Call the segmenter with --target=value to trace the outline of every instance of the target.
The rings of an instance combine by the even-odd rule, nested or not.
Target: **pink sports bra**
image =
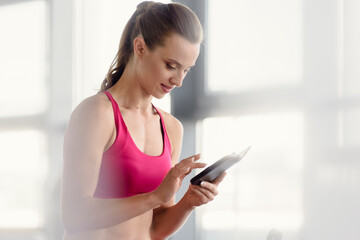
[[[133,140],[122,117],[120,110],[117,103],[108,91],[103,91],[108,97],[112,104],[117,134],[114,142],[110,148],[103,154],[98,181],[96,189],[94,193],[94,197],[99,198],[124,198],[143,193],[151,192],[158,187],[171,167],[171,145],[166,130],[163,118],[160,112],[154,107],[160,117],[163,136],[163,151],[161,155],[157,156],[153,156],[147,155],[138,149]]]

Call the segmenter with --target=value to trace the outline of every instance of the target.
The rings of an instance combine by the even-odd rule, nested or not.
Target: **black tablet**
[[[211,182],[215,180],[219,175],[239,161],[244,157],[249,150],[250,150],[251,146],[250,146],[238,154],[233,154],[225,156],[210,166],[205,169],[201,172],[192,178],[190,181],[193,185],[199,185],[203,181]]]

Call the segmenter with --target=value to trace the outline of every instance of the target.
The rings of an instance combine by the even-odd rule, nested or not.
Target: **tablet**
[[[225,156],[210,166],[205,169],[201,172],[192,178],[190,181],[193,185],[200,185],[201,181],[213,182],[219,175],[239,161],[244,157],[249,150],[250,150],[251,146],[250,146],[238,154],[233,154]]]

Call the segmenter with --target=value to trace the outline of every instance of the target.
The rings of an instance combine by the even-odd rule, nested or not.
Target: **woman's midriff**
[[[150,234],[150,230],[153,214],[152,210],[143,214],[132,219],[117,225],[107,228],[92,231],[88,231],[74,234],[69,234],[65,232],[64,235],[63,240],[114,240],[150,240],[151,238]]]

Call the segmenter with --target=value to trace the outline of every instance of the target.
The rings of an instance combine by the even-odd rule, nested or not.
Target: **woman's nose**
[[[183,80],[185,77],[185,73],[181,73],[177,74],[172,77],[171,76],[170,82],[176,86],[177,87],[181,87],[183,82]]]

